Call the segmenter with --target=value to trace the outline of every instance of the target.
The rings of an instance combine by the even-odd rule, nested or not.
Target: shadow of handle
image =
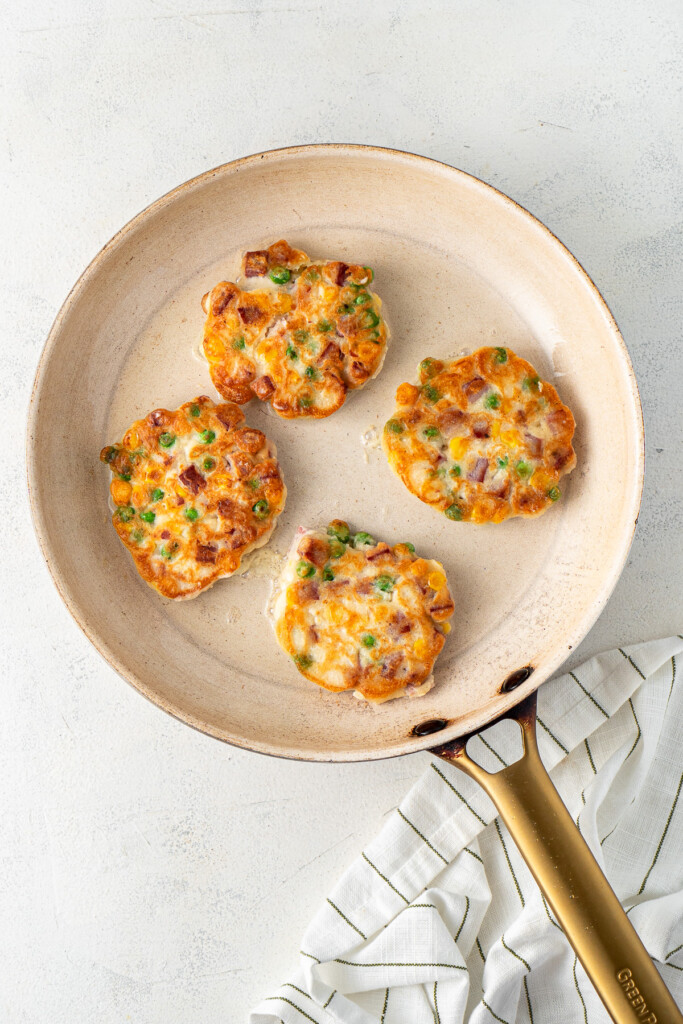
[[[487,772],[466,754],[467,742],[474,733],[433,749],[432,753],[454,765],[479,783],[493,802],[607,1010],[616,1024],[683,1024],[683,1017],[612,889],[561,800],[540,758],[536,736],[536,693],[496,720],[510,719],[520,726],[523,739],[523,755],[519,760],[494,774]]]

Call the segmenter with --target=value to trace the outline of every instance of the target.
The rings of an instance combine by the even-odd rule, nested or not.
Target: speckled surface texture
[[[566,4],[550,13],[544,2],[408,4],[243,3],[238,5],[122,0],[101,5],[98,19],[86,3],[39,0],[27,10],[14,1],[0,16],[4,47],[0,152],[2,399],[9,431],[0,498],[5,533],[0,798],[4,816],[0,849],[0,1017],[7,1021],[172,1024],[194,1020],[209,1024],[244,1020],[248,1008],[289,973],[304,926],[326,890],[424,768],[426,755],[370,764],[327,766],[280,762],[223,746],[163,715],[117,678],[86,641],[61,605],[33,540],[24,490],[23,425],[35,364],[54,315],[77,276],[105,241],[142,207],[189,176],[246,153],[297,143],[347,141],[409,149],[459,166],[503,190],[538,216],[567,244],[599,286],[624,334],[641,388],[646,424],[646,477],[642,512],[626,569],[608,606],[572,661],[621,643],[681,632],[683,323],[680,123],[682,27],[678,2]]]

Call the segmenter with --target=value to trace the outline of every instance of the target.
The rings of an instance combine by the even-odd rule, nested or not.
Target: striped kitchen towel
[[[304,934],[298,968],[291,978],[251,1013],[250,1024],[493,1024],[597,1024],[610,1020],[488,797],[476,784],[448,764],[434,759],[381,831],[338,882]],[[676,669],[683,653],[683,638],[676,637],[619,649],[599,656],[540,688],[538,730],[541,755],[562,797],[679,1004],[683,1002],[683,688]],[[477,758],[486,768],[515,758],[514,749],[498,727],[477,741]]]

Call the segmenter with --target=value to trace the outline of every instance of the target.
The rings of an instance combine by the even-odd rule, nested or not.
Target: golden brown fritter
[[[379,702],[406,694],[416,696],[431,688],[434,663],[442,648],[454,607],[441,563],[417,557],[411,544],[403,543],[391,547],[361,532],[351,536],[347,524],[335,519],[324,533],[300,529],[274,594],[273,611],[277,639],[305,677],[331,691],[352,690],[369,701]]]
[[[381,299],[367,288],[374,276],[371,268],[339,262],[312,263],[304,252],[293,250],[284,239],[265,250],[247,252],[243,261],[245,284],[256,288],[241,288],[230,282],[220,282],[201,301],[205,312],[204,349],[213,382],[222,397],[242,405],[257,395],[283,417],[326,417],[342,406],[348,391],[362,387],[381,367],[387,343],[387,329],[381,314]]]
[[[178,599],[194,597],[217,580],[235,573],[244,554],[267,541],[285,504],[286,492],[274,448],[261,431],[244,426],[244,415],[236,404],[215,404],[203,395],[173,411],[158,409],[132,425],[119,444],[105,447],[99,456],[112,469],[111,495],[117,507],[111,519],[124,545],[128,548],[143,579],[165,597]]]
[[[499,523],[512,516],[539,516],[560,497],[559,479],[574,468],[577,459],[571,443],[575,427],[573,415],[560,399],[553,385],[541,380],[533,367],[506,347],[484,348],[448,364],[428,357],[419,365],[419,385],[404,383],[397,389],[395,415],[385,424],[382,441],[389,463],[409,490],[421,500],[456,521]]]

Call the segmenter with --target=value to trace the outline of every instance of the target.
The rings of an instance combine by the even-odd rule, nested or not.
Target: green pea
[[[376,641],[375,637],[370,634],[364,634],[361,638],[361,642],[366,648],[371,648],[375,645]]]
[[[177,551],[178,547],[178,543],[173,543],[168,549],[164,544],[159,551],[163,558],[170,560],[173,558]]]
[[[170,448],[174,444],[176,440],[176,436],[167,432],[165,432],[160,435],[159,439],[159,443],[162,447],[166,448]]]
[[[318,332],[323,333],[327,333],[333,329],[333,324],[325,319],[321,319],[316,326]]]
[[[121,473],[119,474],[118,475],[119,479],[126,481],[130,481],[131,477],[131,473]]]
[[[297,655],[293,655],[293,659],[298,668],[303,671],[309,668],[313,664],[313,660],[311,656],[307,654],[301,654]]]
[[[401,421],[394,419],[390,419],[385,425],[385,430],[397,434],[401,434],[404,430],[404,425]]]
[[[165,492],[159,488],[155,488],[151,495],[151,500],[154,502],[160,501],[164,496]]]
[[[125,523],[129,522],[135,515],[135,511],[133,507],[129,506],[121,506],[116,510],[116,514],[121,521]]]
[[[297,563],[296,570],[298,576],[303,579],[309,578],[315,574],[315,566],[309,562],[302,559]]]
[[[155,513],[150,510],[140,513],[140,519],[146,522],[152,524],[155,520]]]
[[[203,444],[210,444],[215,440],[216,436],[215,432],[211,430],[207,429],[200,433],[200,438]]]
[[[434,376],[437,371],[437,367],[435,365],[435,359],[428,357],[421,361],[418,368],[419,371],[429,377]]]
[[[372,269],[372,268],[365,266],[363,268],[366,272],[368,276],[368,280],[367,283],[371,283],[374,279],[374,273]]]
[[[349,315],[354,312],[354,308],[353,304],[341,304],[337,309],[337,314],[344,316],[345,315]]]
[[[212,470],[215,466],[215,460],[210,457],[206,457],[203,461],[203,466],[204,470]]]
[[[373,586],[378,590],[384,593],[391,593],[395,583],[395,579],[391,576],[387,574],[382,574],[373,581]]]
[[[427,384],[423,386],[422,391],[424,396],[430,403],[434,404],[442,397],[440,392],[432,385]]]
[[[456,464],[450,469],[449,474],[452,478],[456,478],[461,476],[462,471],[460,466]]]
[[[379,325],[380,321],[380,317],[372,310],[367,310],[364,315],[363,323],[365,328],[370,329],[375,328]]]
[[[286,355],[292,360],[296,360],[298,357],[298,352],[293,346],[289,345],[286,350]]]
[[[537,375],[533,377],[529,377],[524,379],[522,384],[523,389],[529,391],[540,391],[540,379]]]
[[[334,574],[332,570],[329,566],[325,566],[324,570],[323,568],[322,578],[324,582],[330,582],[334,580]]]
[[[184,514],[187,519],[191,522],[193,522],[197,520],[199,516],[199,512],[194,508],[190,508],[185,510]]]
[[[438,428],[434,426],[429,426],[424,431],[424,435],[426,439],[432,440],[438,438],[440,435]]]
[[[484,406],[490,409],[495,409],[499,408],[500,404],[500,397],[494,393],[487,395],[484,401]]]
[[[365,291],[361,291],[363,292],[358,293],[353,301],[354,306],[359,306],[368,304],[372,301],[370,295]]]
[[[334,520],[327,526],[327,535],[336,538],[344,544],[348,544],[350,537],[350,531],[347,523],[341,520]]]
[[[313,399],[309,396],[301,396],[298,400],[298,404],[300,408],[304,409],[309,408],[313,405]]]
[[[103,453],[103,458],[106,463],[111,463],[115,457],[117,453],[117,449],[112,446],[105,449]]]
[[[309,337],[309,332],[304,329],[298,329],[294,331],[294,337],[295,341],[299,344],[305,344]]]
[[[310,380],[316,380],[318,375],[316,369],[311,366],[307,366],[305,372],[305,377]]]
[[[190,410],[190,414],[192,417],[196,417],[200,415],[201,410],[199,406],[195,404],[191,406]]]
[[[411,554],[415,554],[415,546],[410,542],[402,542],[404,546],[408,548]]]
[[[509,456],[503,457],[498,457],[496,461],[497,461],[497,466],[502,469],[507,467],[509,463]]]
[[[261,499],[252,506],[252,511],[257,519],[261,520],[265,520],[268,516],[270,512],[270,508],[268,503],[265,499]]]
[[[307,271],[306,276],[312,281],[318,280],[320,275],[313,267],[309,267]]]
[[[335,558],[339,558],[345,553],[346,549],[346,545],[340,541],[335,539],[330,542],[329,549],[330,557]]]
[[[246,344],[244,336],[238,336],[233,342],[233,349],[238,350],[244,350]]]
[[[365,546],[374,546],[376,542],[373,537],[366,532],[360,531],[354,535],[353,542],[354,548]]]
[[[254,478],[247,481],[248,486],[254,491],[258,489],[260,485],[260,481]]]
[[[462,521],[462,513],[460,509],[456,504],[451,504],[445,511],[445,515],[450,519],[454,521]]]
[[[290,270],[284,267],[276,266],[269,271],[269,276],[272,281],[277,284],[285,284],[290,280],[291,276]]]
[[[507,351],[504,347],[496,347],[495,350],[495,354],[494,358],[496,363],[503,364],[507,361],[508,356]]]
[[[143,530],[137,529],[132,531],[131,535],[134,541],[139,543],[143,540],[145,535]]]
[[[554,485],[547,493],[548,497],[554,502],[558,500],[561,493],[558,487]]]
[[[534,467],[529,463],[523,460],[519,460],[515,465],[515,469],[518,475],[522,479],[527,479],[534,473]]]

